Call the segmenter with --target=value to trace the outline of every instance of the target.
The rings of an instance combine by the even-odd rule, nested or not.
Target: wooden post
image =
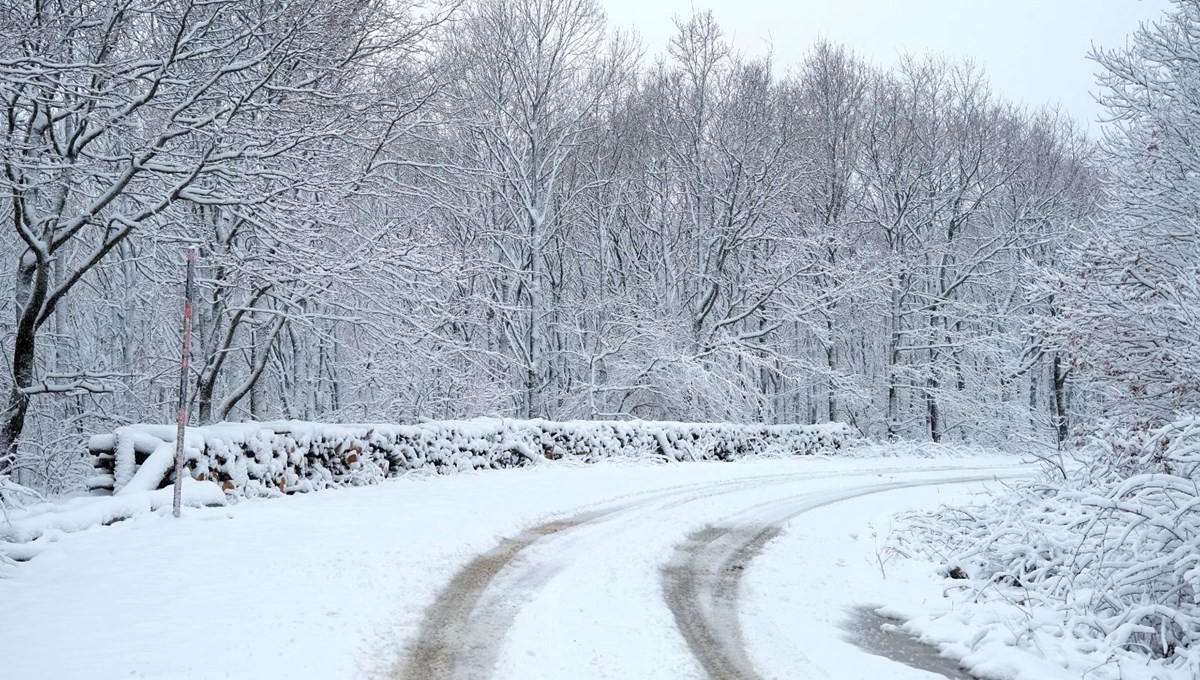
[[[184,449],[185,431],[187,419],[187,390],[189,374],[191,336],[192,325],[194,266],[197,252],[193,249],[188,249],[186,256],[187,268],[185,292],[183,339],[177,420],[177,433],[174,475],[173,515],[177,518],[181,515],[182,488],[185,462]]]

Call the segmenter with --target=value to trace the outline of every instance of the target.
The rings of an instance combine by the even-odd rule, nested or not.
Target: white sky
[[[985,68],[995,89],[1008,99],[1032,105],[1058,104],[1085,123],[1096,120],[1101,110],[1093,101],[1095,64],[1086,58],[1092,44],[1105,47],[1123,46],[1140,21],[1157,17],[1172,4],[1167,0],[791,0],[600,0],[613,26],[637,31],[651,56],[661,52],[674,31],[672,17],[687,17],[695,10],[711,9],[728,37],[745,53],[762,53],[772,44],[779,68],[800,63],[809,47],[819,36],[849,46],[877,65],[890,65],[900,53],[936,53],[955,58],[970,58]]]

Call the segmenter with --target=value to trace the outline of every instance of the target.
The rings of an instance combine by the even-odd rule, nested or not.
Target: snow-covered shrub
[[[8,475],[0,474],[0,513],[4,513],[11,508],[19,508],[41,499],[41,495],[35,490],[19,484]]]
[[[1023,484],[979,506],[945,508],[933,514],[907,515],[908,531],[899,532],[892,538],[892,548],[903,553],[919,552],[941,560],[950,574],[971,578],[976,599],[1002,599],[1030,606],[1046,606],[1065,612],[1063,632],[1069,637],[1179,663],[1190,654],[1200,654],[1200,441],[1200,418],[1191,415],[1158,427],[1105,428],[1087,449],[1086,461],[1066,479]]]
[[[851,427],[838,423],[815,425],[751,425],[633,421],[565,421],[479,419],[464,421],[440,421],[409,425],[341,425],[286,421],[266,423],[224,424],[187,429],[184,448],[192,478],[217,482],[231,494],[257,496],[310,491],[327,487],[369,484],[407,471],[424,469],[439,473],[476,469],[520,467],[548,459],[569,458],[588,463],[611,457],[643,457],[669,461],[726,460],[767,453],[802,455],[836,452],[860,441]],[[91,489],[133,492],[156,490],[171,481],[176,435],[174,426],[140,425],[118,428],[113,434],[93,436],[89,446],[98,472],[89,482]]]
[[[9,475],[0,474],[0,578],[16,564],[14,560],[4,548],[5,539],[3,530],[5,526],[11,524],[11,513],[24,509],[28,505],[41,500],[41,496],[34,490],[16,483]]]

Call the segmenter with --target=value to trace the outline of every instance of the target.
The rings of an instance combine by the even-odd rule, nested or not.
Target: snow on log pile
[[[184,444],[191,478],[217,483],[230,495],[261,496],[310,491],[328,487],[369,484],[407,471],[423,469],[443,473],[475,469],[521,467],[549,459],[569,458],[588,463],[611,457],[642,457],[673,461],[729,460],[766,453],[805,455],[836,452],[860,441],[851,428],[839,423],[812,425],[749,425],[627,421],[566,421],[481,419],[402,425],[335,425],[293,421],[215,425],[187,429]],[[90,488],[124,494],[157,490],[172,482],[175,426],[138,425],[119,428],[112,434],[93,436],[89,446],[98,474],[89,481]]]

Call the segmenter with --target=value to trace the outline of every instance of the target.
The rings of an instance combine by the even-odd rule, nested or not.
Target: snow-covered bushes
[[[5,524],[11,524],[10,512],[21,509],[28,503],[40,500],[40,496],[36,491],[20,485],[13,481],[8,475],[0,474],[0,529]],[[5,540],[2,531],[0,531],[0,578],[15,564],[14,559],[3,549]]]
[[[1200,417],[1187,416],[1165,425],[1104,429],[1088,448],[1086,460],[1067,479],[1024,484],[984,505],[944,509],[935,514],[906,516],[909,532],[896,533],[891,547],[904,553],[919,552],[939,558],[955,576],[968,576],[974,587],[970,592],[976,602],[999,600],[1034,608],[1042,607],[1063,612],[1061,636],[1078,647],[1120,649],[1178,665],[1200,664],[1200,447]]]
[[[193,479],[216,482],[232,494],[257,496],[309,491],[326,487],[369,484],[409,470],[426,469],[441,473],[472,469],[520,467],[543,460],[569,457],[586,463],[617,456],[651,457],[666,460],[725,460],[771,452],[799,455],[834,452],[859,441],[850,427],[840,424],[780,426],[651,422],[621,422],[480,419],[403,425],[335,425],[292,421],[265,423],[225,424],[187,429],[184,446]],[[119,428],[112,434],[93,437],[89,448],[95,456],[98,475],[88,483],[94,489],[110,489],[120,493],[154,490],[169,483],[175,447],[175,429],[170,426],[139,425]]]

